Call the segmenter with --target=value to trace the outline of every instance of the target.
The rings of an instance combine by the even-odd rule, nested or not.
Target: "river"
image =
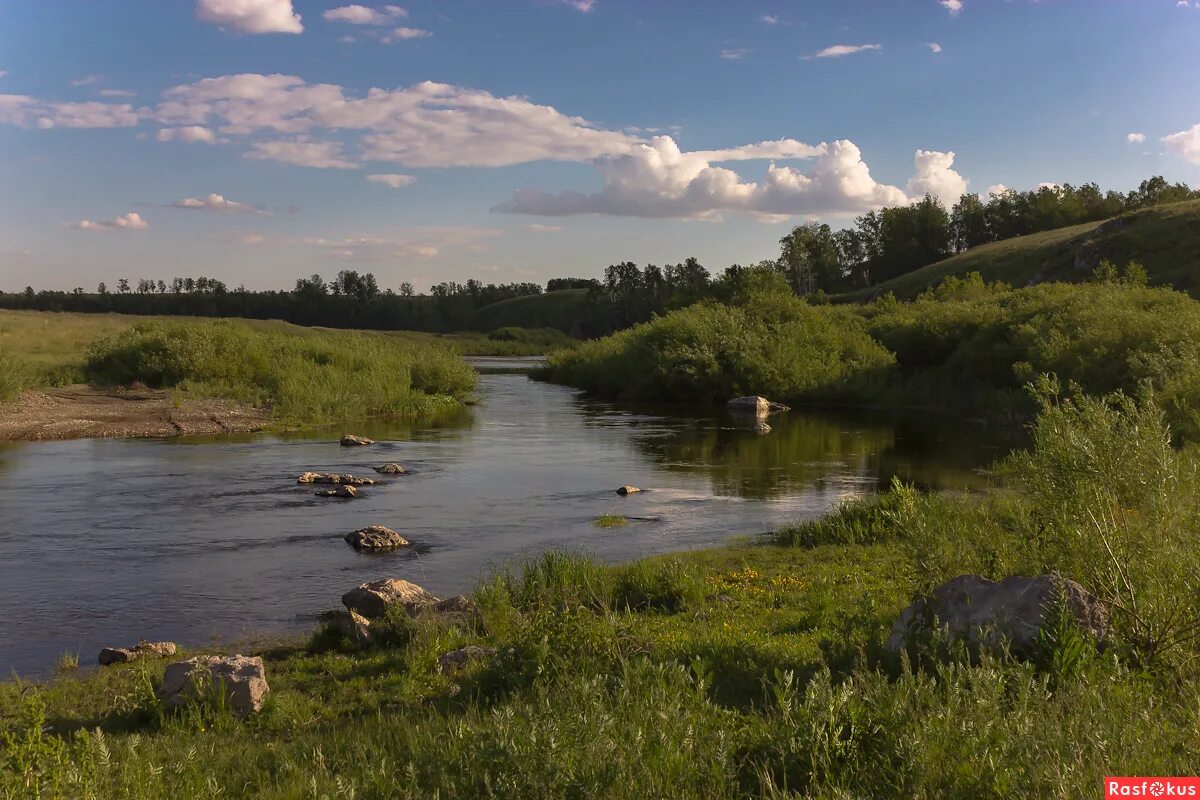
[[[585,399],[569,388],[539,383],[506,368],[528,366],[522,359],[475,359],[481,371],[477,404],[441,424],[415,427],[376,423],[355,426],[353,432],[377,439],[375,447],[341,448],[335,431],[200,438],[87,440],[0,444],[0,671],[45,675],[61,653],[75,653],[88,665],[102,646],[126,646],[144,638],[196,646],[260,635],[311,630],[318,612],[339,606],[340,595],[361,582],[382,577],[405,577],[442,596],[470,590],[489,570],[518,556],[548,548],[582,549],[608,561],[719,544],[736,535],[755,535],[796,519],[817,516],[839,501],[885,487],[893,475],[929,488],[967,488],[981,483],[980,471],[1009,449],[1012,437],[968,422],[924,415],[911,418],[795,411],[771,418],[772,433],[761,436],[716,412],[694,416],[663,408],[636,409]],[[353,500],[320,499],[295,478],[305,470],[348,472],[386,479]],[[342,540],[345,533],[373,523],[397,529],[415,546],[379,556],[358,553]],[[370,467],[394,460],[412,468],[407,476],[377,476]],[[604,513],[630,517],[626,527],[598,529],[593,520]],[[626,483],[647,491],[622,499],[613,490]]]

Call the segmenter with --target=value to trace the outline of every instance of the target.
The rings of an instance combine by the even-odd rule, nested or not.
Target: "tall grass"
[[[474,385],[474,373],[452,351],[437,345],[361,334],[326,331],[311,336],[219,322],[140,323],[118,335],[97,341],[88,351],[85,370],[90,381],[106,384],[127,384],[138,381],[155,388],[174,388],[199,396],[227,398],[270,410],[277,419],[298,422],[344,419],[380,415],[414,418],[427,416],[452,408]]]

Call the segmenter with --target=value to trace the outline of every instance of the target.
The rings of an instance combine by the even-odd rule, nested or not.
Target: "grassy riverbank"
[[[1135,266],[1084,284],[1055,283],[1016,289],[1000,284],[986,284],[976,275],[949,279],[912,302],[886,297],[866,305],[811,305],[786,293],[761,292],[733,303],[701,303],[622,332],[551,356],[545,377],[606,397],[717,403],[743,394],[761,394],[788,404],[849,404],[871,406],[917,406],[1026,414],[1034,410],[1021,386],[1046,372],[1089,393],[1134,392],[1146,381],[1159,391],[1174,426],[1185,435],[1200,435],[1200,372],[1200,303],[1181,292],[1142,285]]]
[[[379,415],[423,419],[456,405],[474,385],[474,373],[461,361],[461,355],[528,355],[571,344],[569,339],[557,331],[502,329],[489,334],[438,335],[409,332],[354,332],[302,327],[274,321],[166,318],[0,311],[0,401],[12,399],[25,390],[88,383],[103,386],[139,384],[175,391],[177,399],[218,398],[268,410],[277,422],[303,424]]]
[[[1001,465],[1007,488],[973,496],[923,495],[902,487],[758,542],[607,567],[582,557],[551,553],[501,572],[474,592],[479,614],[458,621],[426,616],[393,625],[389,645],[358,649],[330,634],[263,652],[272,689],[263,712],[244,722],[206,704],[167,714],[152,697],[162,664],[143,663],[40,683],[0,684],[0,794],[15,797],[534,797],[1081,797],[1098,793],[1104,774],[1188,774],[1199,761],[1200,687],[1194,626],[1200,606],[1195,580],[1200,561],[1193,533],[1200,511],[1194,450],[1174,450],[1153,400],[1060,400],[1046,395],[1032,450]],[[1099,649],[1068,625],[1050,629],[1029,662],[985,652],[977,662],[947,642],[925,641],[900,658],[883,649],[891,622],[914,595],[956,574],[976,571],[992,578],[1057,570],[1079,581],[1113,609],[1110,639]],[[436,656],[467,643],[493,647],[499,653],[453,676],[438,672]]]

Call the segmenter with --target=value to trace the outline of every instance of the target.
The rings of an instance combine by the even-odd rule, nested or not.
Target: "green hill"
[[[844,295],[838,299],[863,300],[890,291],[903,298],[914,296],[947,277],[979,272],[987,281],[1001,281],[1017,286],[1053,281],[1080,282],[1089,278],[1098,263],[1105,258],[1120,266],[1132,259],[1139,260],[1147,270],[1151,284],[1173,286],[1200,298],[1200,201],[1186,201],[1123,214],[1105,221],[1072,226],[983,245],[864,290]]]

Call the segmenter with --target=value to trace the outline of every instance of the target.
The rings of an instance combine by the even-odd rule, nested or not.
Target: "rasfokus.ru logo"
[[[1106,777],[1104,781],[1105,791],[1105,800],[1112,800],[1118,798],[1200,798],[1200,777]]]

